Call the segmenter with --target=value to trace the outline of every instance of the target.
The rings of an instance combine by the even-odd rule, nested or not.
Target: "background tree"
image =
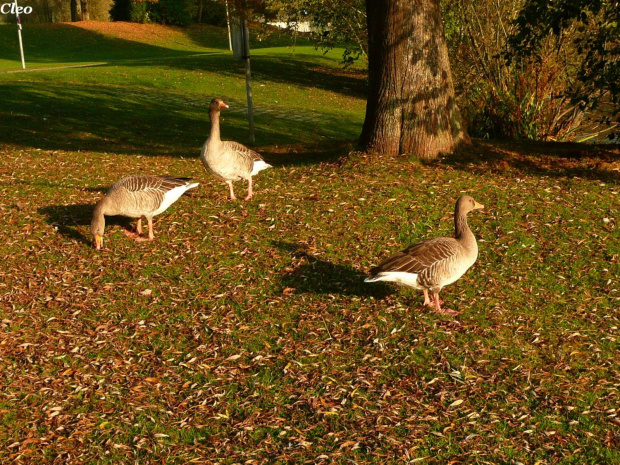
[[[86,21],[90,20],[89,11],[89,0],[80,0],[81,10],[81,20]]]
[[[469,141],[457,107],[442,22],[439,0],[366,0],[368,33],[369,90],[365,120],[360,141],[364,149],[393,155],[404,154],[415,154],[423,158],[433,158],[441,154],[450,153],[462,143]]]
[[[343,62],[349,64],[362,57],[367,58],[368,41],[365,0],[270,0],[267,5],[273,17],[288,23],[290,28],[295,32],[302,23],[310,23],[316,32],[314,36],[318,46],[326,50],[337,46],[344,47]]]
[[[78,8],[78,0],[71,0],[70,2],[71,18],[71,22],[75,22],[79,21]]]

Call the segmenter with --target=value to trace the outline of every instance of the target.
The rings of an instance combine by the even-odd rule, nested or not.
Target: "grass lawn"
[[[86,23],[83,27],[28,25],[24,30],[28,66],[61,66],[82,63],[108,63],[97,67],[0,74],[0,257],[0,462],[25,464],[214,463],[367,463],[620,464],[620,318],[619,149],[611,147],[476,141],[469,150],[431,163],[350,152],[363,122],[365,82],[359,71],[339,69],[339,51],[324,55],[310,44],[273,36],[255,44],[253,61],[256,116],[257,147],[275,167],[256,176],[256,198],[250,202],[227,202],[227,186],[208,176],[197,157],[208,130],[207,102],[218,95],[231,103],[231,111],[222,115],[223,138],[247,141],[244,114],[245,83],[242,65],[227,52],[225,31],[208,27],[170,28],[160,26]],[[466,192],[487,207],[469,216],[469,224],[479,240],[479,261],[463,278],[441,292],[447,307],[463,312],[454,319],[423,309],[421,293],[363,282],[364,273],[385,256],[421,239],[451,234],[454,200]],[[93,205],[112,183],[128,172],[191,176],[202,183],[155,220],[156,242],[136,243],[122,233],[131,221],[121,218],[108,221],[104,251],[95,252],[89,228]],[[0,26],[0,70],[19,69],[19,56],[14,56],[15,26]]]

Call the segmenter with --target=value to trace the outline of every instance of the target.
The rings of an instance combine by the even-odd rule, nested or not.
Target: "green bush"
[[[193,0],[160,0],[156,2],[145,0],[115,0],[110,11],[110,16],[113,21],[125,21],[145,23],[146,22],[154,22],[164,24],[175,25],[184,27],[189,25],[192,19],[193,7]]]
[[[540,46],[535,57],[530,60],[522,60],[518,63],[506,61],[505,56],[509,49],[508,38],[514,27],[514,20],[522,7],[522,0],[508,0],[501,2],[490,0],[442,0],[445,33],[447,39],[458,102],[470,135],[474,137],[540,140],[573,140],[585,118],[582,104],[571,99],[574,84],[577,80],[576,71],[570,65],[576,53],[570,42],[550,37]]]
[[[131,21],[131,12],[133,4],[132,0],[115,0],[109,12],[112,21]]]
[[[189,25],[192,19],[192,4],[191,0],[160,0],[156,3],[150,4],[149,19],[154,22],[185,27]]]
[[[132,6],[130,16],[132,22],[145,23],[149,21],[149,11],[151,3],[144,1],[142,2],[132,2]]]
[[[222,3],[212,0],[199,0],[197,5],[196,20],[199,22],[221,27],[226,26],[227,22],[226,17],[226,11],[225,7]]]

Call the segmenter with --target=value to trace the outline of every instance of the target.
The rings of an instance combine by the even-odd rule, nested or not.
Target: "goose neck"
[[[102,235],[105,227],[105,217],[107,204],[106,200],[107,196],[96,204],[93,214],[93,218],[91,224],[91,229],[93,234],[97,234]]]
[[[455,235],[457,239],[460,239],[467,235],[471,235],[471,231],[467,223],[467,218],[466,214],[457,211],[455,214]]]
[[[211,111],[209,116],[210,116],[211,125],[210,136],[210,140],[220,140],[220,111]]]

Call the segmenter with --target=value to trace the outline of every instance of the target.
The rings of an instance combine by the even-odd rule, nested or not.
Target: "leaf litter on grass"
[[[80,153],[59,152],[47,179],[71,179],[62,188],[39,181],[40,152],[3,147],[2,182],[4,227],[1,233],[7,266],[2,271],[2,409],[11,427],[4,432],[5,457],[18,463],[59,460],[78,464],[109,456],[109,462],[167,457],[170,463],[209,463],[319,461],[382,463],[407,460],[488,462],[537,460],[541,463],[613,462],[617,459],[618,293],[613,276],[618,274],[617,227],[601,218],[617,218],[617,203],[608,182],[525,171],[497,174],[493,160],[477,160],[474,165],[422,164],[408,160],[352,156],[351,161],[278,167],[260,177],[257,201],[228,203],[220,184],[207,178],[196,160],[154,157],[149,168],[170,167],[201,181],[201,188],[156,219],[157,241],[138,245],[110,227],[105,252],[99,253],[76,235],[88,236],[88,211],[74,210],[74,216],[47,218],[40,206],[85,200],[83,188],[93,182]],[[451,234],[452,225],[445,215],[460,192],[476,193],[488,208],[469,222],[481,245],[478,263],[463,279],[443,291],[447,300],[462,312],[457,321],[423,310],[419,293],[390,288],[376,294],[361,282],[364,271],[384,254],[423,238]],[[105,178],[114,180],[126,167],[117,161]],[[89,153],[94,163],[105,163],[106,154]],[[512,148],[527,159],[527,145]],[[95,190],[87,194],[92,203],[102,194]]]

